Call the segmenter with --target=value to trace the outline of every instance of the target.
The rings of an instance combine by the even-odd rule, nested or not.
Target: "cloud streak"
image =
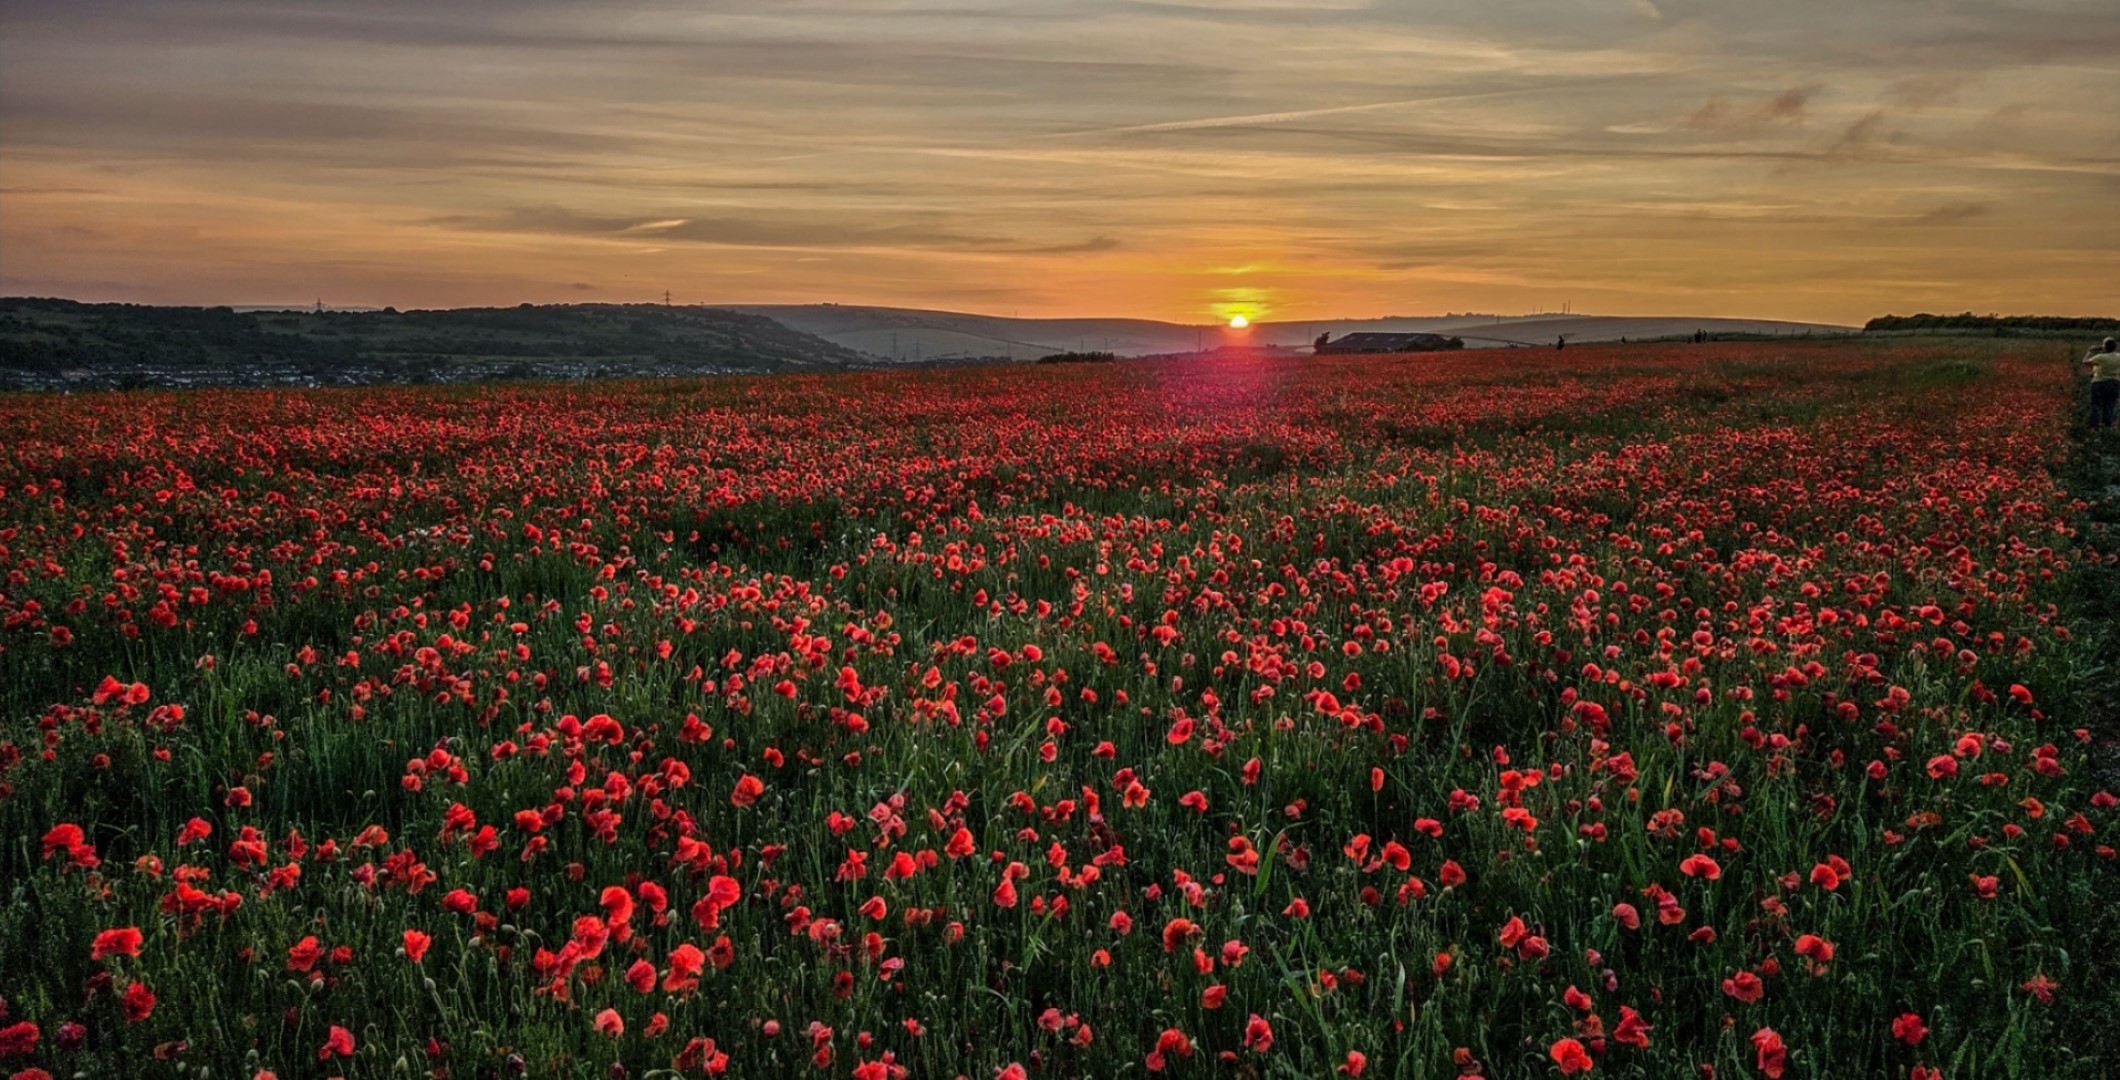
[[[1692,130],[1725,135],[1749,135],[1777,125],[1802,125],[1806,119],[1809,102],[1825,88],[1823,84],[1814,83],[1806,86],[1791,88],[1746,105],[1734,105],[1721,96],[1713,97],[1687,119],[1685,126]]]

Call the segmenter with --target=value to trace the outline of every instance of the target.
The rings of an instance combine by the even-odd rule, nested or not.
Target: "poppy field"
[[[2077,388],[2058,345],[1773,342],[1306,360],[1251,358],[663,382],[0,397],[0,1077],[304,1077],[1350,1077],[2091,1078],[2120,1069],[2120,819],[2112,761],[2112,641],[2088,600],[2112,575],[2068,476]]]

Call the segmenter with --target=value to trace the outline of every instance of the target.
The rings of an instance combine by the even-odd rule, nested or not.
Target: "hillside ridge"
[[[597,303],[427,310],[241,310],[230,307],[171,307],[34,298],[0,298],[0,389],[33,390],[138,386],[359,385],[411,382],[466,382],[516,378],[649,377],[837,370],[874,364],[858,352],[759,315],[709,308]]]
[[[1356,332],[1427,332],[1461,337],[1472,348],[1549,345],[1562,336],[1575,343],[1689,336],[1699,329],[1713,335],[1820,336],[1858,333],[1860,327],[1775,320],[1549,314],[1502,316],[1488,314],[1340,319],[1258,321],[1240,333],[1218,324],[1184,324],[1132,318],[1026,318],[935,310],[832,304],[764,305],[713,305],[725,310],[762,315],[884,362],[913,363],[977,360],[1022,360],[1053,353],[1106,351],[1120,356],[1172,355],[1235,345],[1306,348],[1322,333],[1337,337]]]

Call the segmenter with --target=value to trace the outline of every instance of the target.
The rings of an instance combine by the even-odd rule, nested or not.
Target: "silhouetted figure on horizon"
[[[2107,429],[2115,426],[2116,414],[2120,414],[2120,342],[2110,336],[2086,356],[2080,364],[2091,369],[2089,425],[2092,429]]]
[[[1565,346],[1565,335],[1558,337],[1556,343],[1556,351],[1564,350]]]

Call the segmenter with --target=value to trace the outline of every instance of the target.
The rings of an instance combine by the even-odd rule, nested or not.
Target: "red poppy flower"
[[[1401,844],[1394,840],[1386,843],[1379,853],[1379,860],[1397,870],[1403,872],[1409,869],[1411,860],[1410,852]]]
[[[1261,1054],[1268,1052],[1274,1043],[1274,1033],[1269,1022],[1256,1014],[1251,1014],[1247,1020],[1243,1042],[1244,1047]]]
[[[635,960],[627,969],[624,975],[625,982],[638,993],[648,993],[655,987],[657,972],[654,965],[645,960]]]
[[[102,705],[125,694],[127,687],[113,676],[106,674],[91,695],[92,704]]]
[[[623,886],[608,886],[600,892],[599,905],[606,911],[606,924],[614,928],[630,922],[636,910],[634,898]]]
[[[94,939],[92,946],[91,960],[100,960],[107,956],[118,955],[137,957],[143,940],[142,932],[136,927],[122,927],[99,932]]]
[[[1175,952],[1198,927],[1189,920],[1181,917],[1171,919],[1161,931],[1161,940],[1165,952]]]
[[[669,971],[663,982],[664,992],[679,992],[697,987],[697,977],[703,970],[707,961],[707,955],[696,946],[688,942],[678,945],[668,956]]]
[[[1771,1029],[1762,1027],[1749,1038],[1756,1050],[1756,1068],[1770,1080],[1779,1080],[1783,1075],[1787,1065],[1786,1048],[1780,1036]]]
[[[1147,1056],[1147,1066],[1150,1071],[1161,1071],[1171,1056],[1188,1058],[1193,1055],[1195,1047],[1191,1040],[1181,1031],[1175,1028],[1169,1028],[1160,1033],[1156,1045]]]
[[[21,1021],[0,1029],[0,1057],[9,1056],[26,1056],[34,1052],[40,1033],[36,1024],[28,1021]]]
[[[691,913],[702,929],[715,930],[720,924],[720,913],[738,902],[742,895],[742,886],[734,878],[717,874],[709,879],[707,892],[694,904]]]
[[[317,1054],[318,1060],[325,1060],[335,1055],[341,1057],[351,1057],[355,1052],[355,1043],[352,1033],[346,1028],[333,1024],[329,1029],[326,1041]]]
[[[2059,985],[2042,973],[2038,973],[2019,987],[2045,1005],[2051,1005],[2054,998],[2054,991]]]
[[[1500,944],[1505,948],[1514,948],[1529,935],[1529,931],[1526,925],[1519,916],[1511,916],[1498,932]]]
[[[141,1022],[150,1017],[154,1010],[157,1000],[156,996],[145,983],[135,981],[128,986],[122,997],[123,1010],[129,1022]]]
[[[1646,1048],[1649,1044],[1649,1034],[1653,1027],[1643,1022],[1638,1012],[1630,1006],[1621,1005],[1621,1019],[1614,1029],[1612,1036],[1613,1041],[1639,1048]]]
[[[1919,1015],[1908,1011],[1895,1018],[1890,1025],[1893,1037],[1913,1046],[1918,1046],[1928,1034],[1929,1030]]]
[[[73,865],[89,868],[99,865],[99,860],[92,845],[85,843],[85,835],[80,826],[70,823],[62,823],[49,830],[42,838],[42,856],[47,859],[55,853],[64,852]]]
[[[322,956],[324,951],[315,936],[305,936],[302,940],[289,948],[287,968],[294,971],[307,972],[311,970]]]
[[[1722,990],[1729,996],[1747,1004],[1756,1003],[1763,995],[1764,984],[1756,974],[1748,971],[1740,971],[1721,981]]]
[[[1806,933],[1799,936],[1794,943],[1794,952],[1810,960],[1810,970],[1813,975],[1821,974],[1834,958],[1837,948],[1830,942],[1813,934]]]
[[[1594,1064],[1582,1043],[1573,1038],[1563,1038],[1553,1043],[1549,1050],[1549,1054],[1564,1076],[1591,1072]]]

